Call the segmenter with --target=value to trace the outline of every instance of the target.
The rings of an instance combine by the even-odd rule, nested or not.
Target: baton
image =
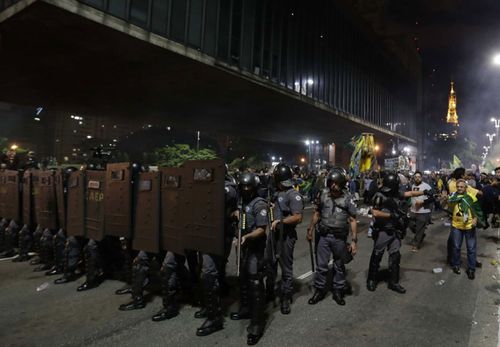
[[[315,271],[315,266],[314,257],[312,241],[313,240],[309,240],[309,246],[310,256],[312,272],[314,273]]]
[[[241,255],[241,246],[242,234],[242,230],[246,230],[246,213],[244,213],[242,208],[241,222],[241,226],[238,231],[237,251],[237,277],[241,276],[240,275]]]

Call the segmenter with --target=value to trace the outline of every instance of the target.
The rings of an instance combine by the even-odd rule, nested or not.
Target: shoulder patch
[[[246,213],[250,212],[250,207],[249,206],[245,206],[245,212],[248,212]]]
[[[301,201],[302,199],[302,197],[300,195],[296,195],[295,199],[298,201]]]
[[[264,217],[267,216],[267,210],[266,209],[262,209],[260,212],[260,215]]]

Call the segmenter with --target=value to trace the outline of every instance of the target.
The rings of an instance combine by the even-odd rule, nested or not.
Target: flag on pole
[[[375,144],[373,134],[369,133],[362,133],[358,138],[353,139],[354,143],[354,150],[352,154],[350,163],[349,168],[349,172],[351,177],[355,177],[360,173],[362,173],[370,171],[375,163],[375,157],[374,152]]]
[[[455,155],[453,155],[453,160],[451,166],[452,169],[455,169],[460,167],[464,167],[460,159]]]

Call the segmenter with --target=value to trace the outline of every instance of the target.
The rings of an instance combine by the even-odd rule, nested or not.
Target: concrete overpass
[[[296,144],[311,136],[326,143],[334,142],[342,144],[361,132],[374,132],[378,142],[385,142],[394,137],[410,143],[416,143],[415,137],[394,132],[383,126],[331,106],[308,92],[295,91],[281,84],[205,53],[200,48],[190,47],[131,23],[82,2],[74,0],[20,0],[0,10],[0,101],[24,105],[42,105],[47,108],[86,114],[105,115],[112,118],[140,118],[147,122],[168,122],[182,127],[276,142]]]

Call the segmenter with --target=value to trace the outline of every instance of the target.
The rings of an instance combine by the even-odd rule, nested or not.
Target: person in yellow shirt
[[[456,192],[457,190],[456,184],[458,179],[464,179],[465,175],[465,171],[466,172],[464,168],[458,168],[453,171],[452,178],[451,178],[448,183],[448,190],[450,194],[450,195]],[[482,195],[482,192],[472,187],[467,185],[467,193],[471,196],[475,197],[478,195]]]
[[[461,262],[460,256],[461,248],[464,236],[466,240],[467,256],[468,267],[467,272],[468,278],[473,280],[475,276],[476,260],[476,248],[477,244],[476,235],[476,226],[478,222],[478,218],[483,218],[475,211],[473,204],[477,202],[477,198],[467,192],[467,182],[461,178],[456,181],[456,191],[450,197],[448,201],[449,207],[452,213],[452,227],[450,236],[452,241],[451,264],[454,273],[461,274],[460,268]]]

